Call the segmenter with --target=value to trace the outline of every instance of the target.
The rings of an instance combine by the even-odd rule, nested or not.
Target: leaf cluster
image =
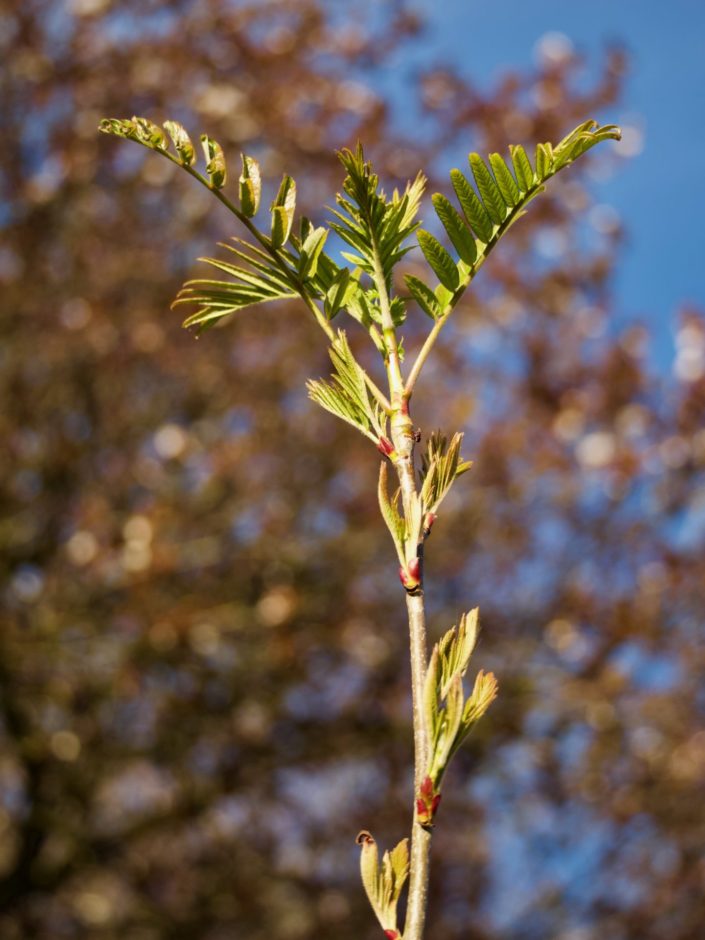
[[[422,539],[423,502],[418,496],[411,503],[410,517],[406,518],[399,510],[400,490],[396,490],[391,499],[389,498],[387,462],[381,462],[378,486],[378,499],[382,516],[391,534],[401,566],[406,568],[418,555],[418,547]]]
[[[446,316],[459,296],[466,288],[494,246],[514,222],[523,215],[529,202],[544,189],[547,181],[601,141],[620,138],[620,129],[615,125],[599,126],[597,122],[589,120],[580,125],[557,144],[541,143],[537,145],[533,166],[523,146],[509,146],[510,160],[506,160],[498,153],[490,154],[487,162],[477,153],[469,154],[468,160],[474,184],[458,169],[452,169],[450,176],[458,208],[443,194],[437,193],[432,198],[434,209],[457,256],[457,260],[432,233],[422,230],[418,232],[419,247],[439,282],[434,289],[416,276],[409,275],[405,278],[408,290],[423,312],[435,320]]]
[[[462,460],[460,452],[463,437],[463,433],[454,433],[449,445],[439,430],[430,435],[425,451],[422,456],[421,477],[421,499],[425,513],[432,513],[434,517],[456,478],[471,469],[473,462]]]
[[[331,227],[354,251],[342,253],[346,260],[372,277],[382,274],[386,283],[390,282],[392,269],[409,249],[404,243],[419,225],[415,220],[426,183],[426,177],[420,172],[401,194],[396,189],[389,200],[379,188],[379,181],[369,162],[365,160],[362,148],[359,143],[355,151],[344,149],[339,156],[347,175],[343,183],[343,194],[337,194],[336,201],[339,208],[331,210],[336,221],[331,223]]]
[[[493,674],[480,671],[476,678],[473,690],[469,698],[465,699],[462,680],[465,675],[476,643],[478,631],[478,608],[462,616],[458,625],[451,628],[434,647],[427,670],[424,689],[424,716],[429,742],[429,758],[428,775],[432,780],[434,787],[438,786],[452,756],[460,746],[474,724],[485,713],[497,694],[497,683]]]
[[[380,866],[377,843],[368,831],[363,831],[357,836],[357,841],[361,848],[360,866],[363,885],[369,901],[380,924],[390,937],[399,936],[397,924],[397,905],[409,871],[409,860],[408,839],[401,840],[393,850],[385,852]]]
[[[338,266],[324,249],[329,229],[315,226],[304,216],[296,230],[295,219],[297,188],[293,177],[284,175],[270,210],[269,233],[262,231],[252,221],[260,209],[262,185],[261,169],[254,157],[241,154],[242,168],[238,181],[238,203],[232,202],[223,191],[229,176],[225,156],[219,143],[205,134],[201,138],[206,164],[204,177],[196,168],[196,151],[185,128],[176,121],[166,121],[162,128],[145,118],[134,117],[130,119],[104,119],[98,127],[102,132],[135,141],[176,163],[210,189],[245,225],[254,236],[256,244],[236,239],[237,249],[223,245],[235,254],[238,260],[199,259],[229,275],[232,281],[202,278],[188,281],[178,295],[175,305],[196,304],[196,310],[184,320],[184,325],[205,328],[237,310],[270,300],[298,296],[323,304],[321,320],[330,321],[343,309],[349,308],[352,315],[369,329],[374,320],[379,320],[374,297],[366,297],[359,284],[360,271]],[[419,204],[410,187],[409,195],[396,200],[385,226],[387,232],[396,224],[404,237],[411,231],[406,220],[409,211],[415,212]],[[397,299],[393,312],[397,318],[403,318],[404,303]]]
[[[335,370],[330,381],[322,380],[310,380],[307,384],[309,397],[328,411],[356,428],[376,444],[386,436],[387,416],[378,402],[372,399],[367,386],[365,372],[352,354],[344,331],[340,330],[336,339],[330,347],[329,354]]]

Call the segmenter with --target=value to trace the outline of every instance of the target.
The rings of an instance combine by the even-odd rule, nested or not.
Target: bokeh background
[[[422,428],[462,429],[476,468],[457,485],[427,547],[428,601],[434,638],[478,602],[484,628],[475,663],[498,673],[502,694],[450,771],[435,840],[428,940],[698,940],[705,924],[704,712],[705,326],[698,234],[704,19],[699,3],[588,5],[370,2],[18,0],[0,6],[1,555],[0,706],[0,937],[4,940],[233,940],[359,939],[379,936],[358,881],[356,831],[367,826],[388,846],[409,828],[411,739],[404,612],[391,545],[378,517],[375,488],[378,460],[365,441],[306,400],[304,379],[328,372],[326,351],[314,324],[296,305],[253,310],[195,341],[168,306],[182,280],[199,270],[195,258],[235,231],[228,215],[182,173],[136,146],[97,135],[100,117],[143,114],[215,135],[234,161],[241,148],[259,157],[268,180],[293,171],[303,205],[318,221],[341,181],[333,151],[360,138],[390,186],[426,167],[434,190],[448,191],[447,171],[471,150],[504,150],[507,143],[557,139],[588,116],[625,124],[623,144],[603,146],[553,183],[484,269],[419,385],[414,416]],[[425,325],[412,313],[404,334],[413,350]]]

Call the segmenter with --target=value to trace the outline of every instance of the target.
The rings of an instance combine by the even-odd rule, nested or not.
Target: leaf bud
[[[430,776],[426,776],[419,789],[416,801],[416,814],[418,823],[422,826],[428,828],[432,827],[433,821],[441,801],[441,793],[436,791],[432,778]]]
[[[406,591],[413,594],[419,590],[421,578],[420,571],[420,562],[417,556],[409,561],[405,566],[400,566],[399,573],[400,580]]]
[[[386,457],[392,459],[395,454],[395,450],[392,442],[386,436],[382,436],[378,439],[377,447],[381,454]]]

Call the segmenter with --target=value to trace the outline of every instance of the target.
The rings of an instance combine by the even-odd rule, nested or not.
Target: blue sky
[[[643,318],[652,326],[654,360],[664,367],[672,361],[673,315],[685,301],[705,307],[705,264],[701,221],[705,207],[705,188],[701,180],[705,155],[705,4],[700,0],[672,0],[667,4],[644,0],[592,0],[588,3],[554,0],[489,2],[482,0],[419,0],[417,7],[428,23],[432,61],[452,60],[462,71],[484,86],[509,68],[524,70],[534,65],[536,45],[547,32],[561,32],[596,65],[606,42],[619,41],[629,51],[631,62],[624,100],[615,113],[600,117],[639,128],[644,138],[639,152],[610,180],[596,184],[596,199],[615,207],[626,225],[629,238],[620,260],[616,285],[620,318]]]

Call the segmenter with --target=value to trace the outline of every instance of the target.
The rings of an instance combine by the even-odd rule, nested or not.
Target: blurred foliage
[[[403,182],[421,168],[446,168],[469,149],[503,150],[508,141],[557,139],[588,113],[612,117],[626,63],[620,51],[607,53],[595,79],[577,56],[546,56],[531,74],[510,74],[481,90],[434,61],[407,85],[407,122],[396,120],[384,93],[385,63],[402,61],[405,44],[424,41],[420,26],[401,4],[292,2],[16,0],[0,12],[0,277],[2,288],[0,531],[3,615],[0,636],[0,933],[2,940],[76,938],[96,940],[377,937],[358,879],[355,833],[371,825],[384,844],[395,844],[411,812],[411,744],[406,646],[396,567],[376,507],[376,465],[363,441],[307,402],[304,379],[327,369],[324,345],[304,312],[281,305],[248,313],[195,342],[167,306],[195,256],[229,233],[226,216],[164,161],[99,137],[95,126],[103,114],[144,113],[209,129],[234,156],[242,147],[261,160],[267,179],[291,169],[308,208],[330,202],[340,180],[333,149],[361,137],[383,178]],[[450,428],[465,427],[465,449],[475,462],[435,527],[426,557],[434,639],[475,602],[483,609],[479,661],[501,678],[502,697],[451,772],[437,830],[428,939],[696,940],[705,921],[702,798],[705,764],[702,616],[705,325],[697,310],[683,313],[674,383],[649,371],[643,328],[616,329],[610,287],[622,237],[619,225],[591,194],[611,159],[600,155],[564,181],[509,235],[507,251],[491,260],[419,385],[441,402]],[[414,415],[426,436],[439,419],[431,404]],[[418,340],[409,322],[406,348]]]

